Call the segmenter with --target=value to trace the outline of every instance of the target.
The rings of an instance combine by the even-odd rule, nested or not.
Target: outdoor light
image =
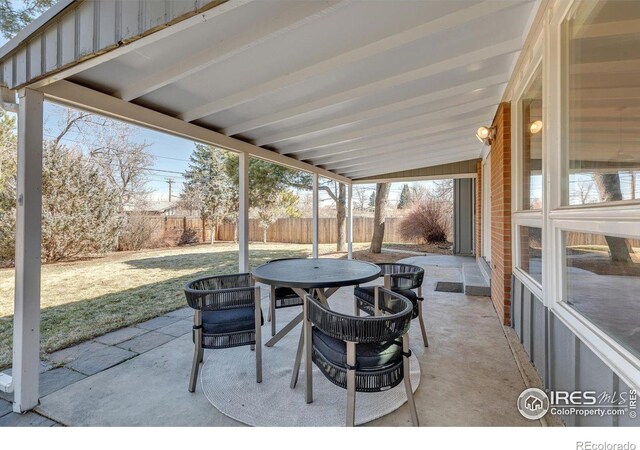
[[[542,130],[543,124],[541,120],[536,120],[530,124],[530,133],[532,134],[536,134],[540,132]]]
[[[490,145],[493,138],[495,134],[495,128],[482,126],[483,127],[478,128],[477,132],[476,133],[477,138],[486,145]]]

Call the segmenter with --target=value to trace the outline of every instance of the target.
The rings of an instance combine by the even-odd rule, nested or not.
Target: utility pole
[[[173,201],[172,200],[172,185],[175,181],[171,178],[167,178],[166,182],[168,183],[169,187],[169,202]]]

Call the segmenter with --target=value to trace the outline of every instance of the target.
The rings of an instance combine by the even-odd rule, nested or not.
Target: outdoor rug
[[[297,386],[294,390],[289,387],[301,325],[299,325],[273,347],[263,347],[263,381],[259,384],[255,382],[255,354],[248,346],[222,350],[205,352],[205,361],[201,370],[200,379],[205,396],[221,413],[246,424],[256,426],[344,426],[346,421],[346,411],[347,391],[332,384],[313,364],[313,403],[307,404],[304,397],[304,359],[300,372]],[[395,411],[407,401],[404,383],[392,389],[376,393],[356,393],[356,424],[363,424]],[[301,311],[298,307],[278,311],[278,331]],[[420,367],[415,356],[410,357],[412,389],[417,390],[420,380]],[[270,339],[270,324],[266,322],[262,330],[263,343]],[[419,339],[413,338],[415,344],[411,346],[414,351],[422,352]],[[331,302],[336,303],[347,304],[343,301]]]

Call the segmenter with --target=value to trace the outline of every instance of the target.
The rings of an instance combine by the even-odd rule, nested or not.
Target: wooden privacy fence
[[[312,218],[283,218],[277,220],[267,231],[267,241],[285,243],[312,243]],[[197,234],[199,240],[205,242],[211,240],[211,231],[198,216],[147,216],[148,220],[157,222],[157,228],[163,228],[165,233],[177,236],[186,228],[193,229]],[[370,242],[373,232],[373,217],[355,217],[353,228],[353,242]],[[319,243],[333,243],[337,241],[337,218],[319,218]],[[390,242],[401,242],[412,243],[415,241],[406,241],[401,238],[399,230],[400,218],[386,218],[385,241]],[[217,231],[217,240],[226,241],[234,241],[236,224],[232,222],[224,222]],[[259,226],[257,219],[249,219],[249,237],[251,241],[263,241],[263,230]]]
[[[293,243],[312,243],[312,218],[283,218],[276,221],[267,231],[267,242]],[[373,232],[373,217],[354,217],[353,232],[353,242],[370,242]],[[337,242],[337,218],[319,218],[319,243],[332,243]],[[412,243],[415,241],[406,241],[401,238],[399,230],[400,218],[387,218],[385,230],[385,242],[401,242]],[[263,230],[259,227],[257,219],[249,219],[249,237],[251,241],[263,241]],[[218,232],[219,240],[233,240],[235,223],[223,223]]]
[[[267,231],[267,241],[285,243],[312,243],[312,218],[284,218],[278,220]],[[191,229],[196,232],[198,240],[205,242],[211,241],[211,231],[198,216],[146,216],[145,218],[152,222],[158,230],[164,230],[165,235],[178,237],[184,229]],[[354,217],[353,242],[370,242],[373,232],[373,217]],[[333,243],[337,241],[337,218],[319,218],[319,243]],[[603,236],[578,233],[569,233],[567,246],[596,245],[606,246],[606,242]],[[405,241],[400,235],[399,226],[402,218],[398,217],[387,218],[385,232],[385,242],[414,243],[414,241]],[[217,240],[234,241],[236,223],[224,222],[217,231]],[[263,241],[263,230],[259,227],[257,219],[249,219],[250,241]],[[635,248],[640,248],[640,240],[629,240],[630,245]]]
[[[603,235],[592,234],[582,233],[576,233],[572,232],[567,234],[567,247],[584,246],[607,246],[607,243]],[[640,240],[636,239],[627,239],[627,241],[631,247],[636,248],[640,248]]]

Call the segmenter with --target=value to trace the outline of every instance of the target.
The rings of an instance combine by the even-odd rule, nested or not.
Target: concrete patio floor
[[[237,426],[242,424],[222,414],[209,403],[198,384],[196,392],[192,394],[187,391],[193,348],[190,332],[192,311],[185,308],[141,324],[116,331],[52,355],[53,362],[63,366],[43,373],[41,403],[36,412],[21,416],[6,411],[8,402],[0,400],[0,425],[135,426]],[[414,395],[422,426],[539,426],[541,422],[525,420],[516,409],[516,399],[526,386],[504,332],[489,298],[434,291],[437,281],[461,282],[460,257],[413,256],[404,261],[425,267],[426,274],[423,290],[425,298],[425,318],[431,347],[416,352],[421,368],[421,384]],[[411,425],[406,404],[394,412],[368,424],[374,426]],[[351,301],[352,290],[344,287],[333,296],[331,301]],[[421,345],[419,326],[415,322],[411,330],[412,348]],[[267,312],[268,290],[263,288],[263,312]],[[283,313],[278,318],[279,329],[287,322]],[[269,324],[265,323],[262,336],[269,337]],[[263,358],[269,358],[269,348],[264,348]],[[336,395],[347,395],[343,390],[336,388]],[[215,357],[215,351],[206,351],[207,357]]]

